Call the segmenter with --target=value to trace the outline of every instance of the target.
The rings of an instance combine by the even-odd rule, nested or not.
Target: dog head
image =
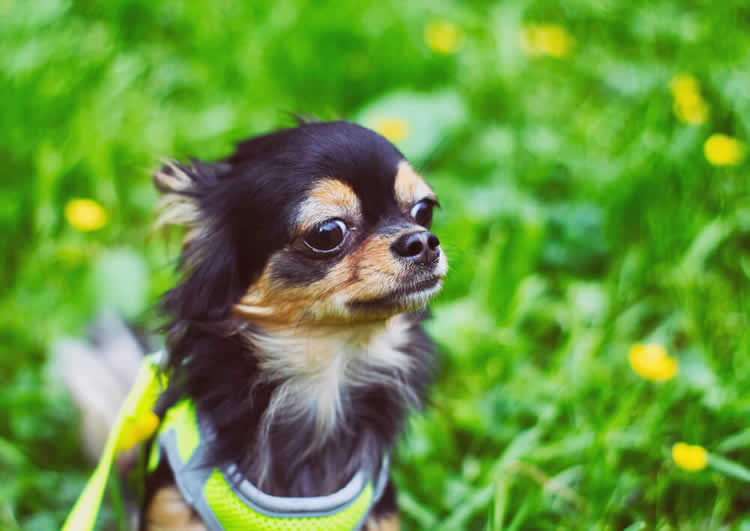
[[[397,314],[421,309],[439,291],[448,266],[437,237],[430,230],[433,209],[438,203],[433,191],[391,143],[368,129],[346,122],[314,122],[256,137],[239,144],[234,155],[218,163],[204,163],[193,159],[191,164],[169,163],[154,176],[156,185],[163,195],[160,224],[177,224],[186,226],[181,264],[186,277],[165,299],[170,312],[192,321],[219,320],[234,316],[266,328],[285,327],[303,322],[330,325],[386,319]]]

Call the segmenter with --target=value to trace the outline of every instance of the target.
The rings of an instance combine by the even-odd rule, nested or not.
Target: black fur
[[[273,264],[273,276],[290,284],[307,284],[324,278],[330,269],[336,263],[332,260],[318,259],[300,256],[299,253],[292,259],[287,259]]]
[[[394,514],[398,514],[397,495],[396,489],[392,480],[389,480],[378,502],[373,507],[371,511],[370,516],[377,521],[388,517]]]
[[[183,397],[192,397],[201,416],[209,419],[219,436],[209,465],[234,463],[266,493],[284,496],[321,496],[341,488],[359,467],[373,465],[393,447],[411,405],[393,385],[393,378],[404,382],[419,400],[424,396],[431,377],[432,345],[421,328],[419,315],[413,314],[408,352],[413,361],[408,370],[398,374],[385,374],[370,386],[347,391],[343,397],[346,412],[325,446],[310,452],[313,422],[280,419],[270,428],[271,472],[262,482],[258,476],[258,425],[278,383],[262,377],[255,354],[238,332],[245,325],[231,317],[231,308],[258,277],[272,253],[290,244],[292,213],[317,178],[328,176],[347,182],[359,196],[366,223],[372,231],[385,220],[402,217],[393,195],[394,176],[403,157],[386,139],[366,129],[346,122],[306,123],[240,143],[235,153],[220,163],[206,164],[195,161],[188,169],[193,185],[182,193],[196,200],[208,232],[186,247],[181,258],[182,281],[163,298],[162,308],[170,320],[166,326],[170,385],[159,403],[162,411]],[[302,270],[283,270],[281,276],[297,284],[305,280]]]

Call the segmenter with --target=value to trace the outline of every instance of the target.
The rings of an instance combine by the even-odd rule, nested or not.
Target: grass
[[[0,382],[0,528],[32,530],[57,529],[91,471],[82,457],[72,407],[45,371],[48,345],[56,336],[81,334],[99,307],[110,306],[147,327],[157,322],[149,308],[171,283],[175,247],[149,237],[155,199],[148,173],[163,156],[212,158],[226,154],[235,140],[287,123],[289,111],[350,118],[388,131],[434,185],[443,205],[435,226],[453,266],[444,293],[435,304],[430,330],[441,346],[442,368],[427,415],[414,418],[394,462],[405,529],[750,529],[750,393],[750,181],[742,146],[705,148],[710,136],[721,133],[744,143],[750,139],[750,6],[745,2],[607,0],[408,3],[369,0],[331,4],[309,1],[246,2],[0,1],[2,20],[0,152],[5,178],[0,181]],[[659,343],[680,366],[676,377],[660,383],[641,378],[629,365],[628,352],[638,343]],[[78,197],[95,199],[108,213],[106,226],[94,232],[78,232],[64,219],[65,204]],[[681,440],[709,451],[708,467],[694,473],[682,469],[671,459],[671,446]],[[674,76],[682,71],[696,81],[685,84],[676,86]]]

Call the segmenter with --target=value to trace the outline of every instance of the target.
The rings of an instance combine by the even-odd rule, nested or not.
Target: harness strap
[[[99,510],[111,469],[117,454],[152,436],[158,425],[158,419],[151,410],[162,389],[162,380],[158,374],[157,355],[146,357],[142,365],[136,380],[119,412],[113,427],[108,437],[104,450],[95,470],[62,527],[62,531],[89,531],[94,529]]]
[[[389,456],[385,457],[378,468],[377,477],[369,478],[365,471],[358,471],[344,488],[328,496],[312,497],[284,497],[272,496],[262,492],[240,475],[235,466],[222,468],[206,466],[207,453],[214,435],[209,425],[199,420],[192,402],[185,400],[171,407],[152,450],[167,459],[174,474],[176,484],[186,502],[194,508],[210,530],[227,531],[250,529],[269,531],[293,529],[342,531],[361,528],[371,508],[381,497],[389,476]],[[156,458],[152,452],[150,461],[155,467]]]

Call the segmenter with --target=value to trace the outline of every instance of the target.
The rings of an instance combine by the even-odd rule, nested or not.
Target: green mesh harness
[[[238,473],[236,467],[208,467],[204,464],[213,434],[210,426],[199,420],[192,401],[183,400],[169,409],[158,426],[146,468],[153,472],[162,458],[166,458],[173,472],[177,486],[186,502],[194,508],[210,530],[304,531],[311,530],[344,531],[361,529],[371,509],[383,493],[389,474],[389,456],[385,456],[377,471],[359,470],[345,487],[331,495],[315,497],[278,497],[263,493]],[[151,437],[159,422],[152,411],[157,398],[166,385],[166,379],[158,365],[158,355],[146,357],[136,381],[119,413],[97,467],[63,526],[63,531],[88,531],[94,529],[106,484],[117,453]]]
[[[185,400],[169,409],[162,423],[149,459],[148,470],[154,470],[162,456],[166,457],[174,474],[176,484],[186,502],[196,510],[209,529],[231,531],[248,529],[262,531],[320,530],[337,531],[360,529],[372,506],[379,498],[387,482],[389,465],[387,456],[377,471],[377,479],[359,470],[346,486],[333,494],[317,497],[278,497],[264,493],[238,474],[236,467],[231,466],[223,468],[202,466],[212,435],[210,427],[199,421],[192,402]]]

